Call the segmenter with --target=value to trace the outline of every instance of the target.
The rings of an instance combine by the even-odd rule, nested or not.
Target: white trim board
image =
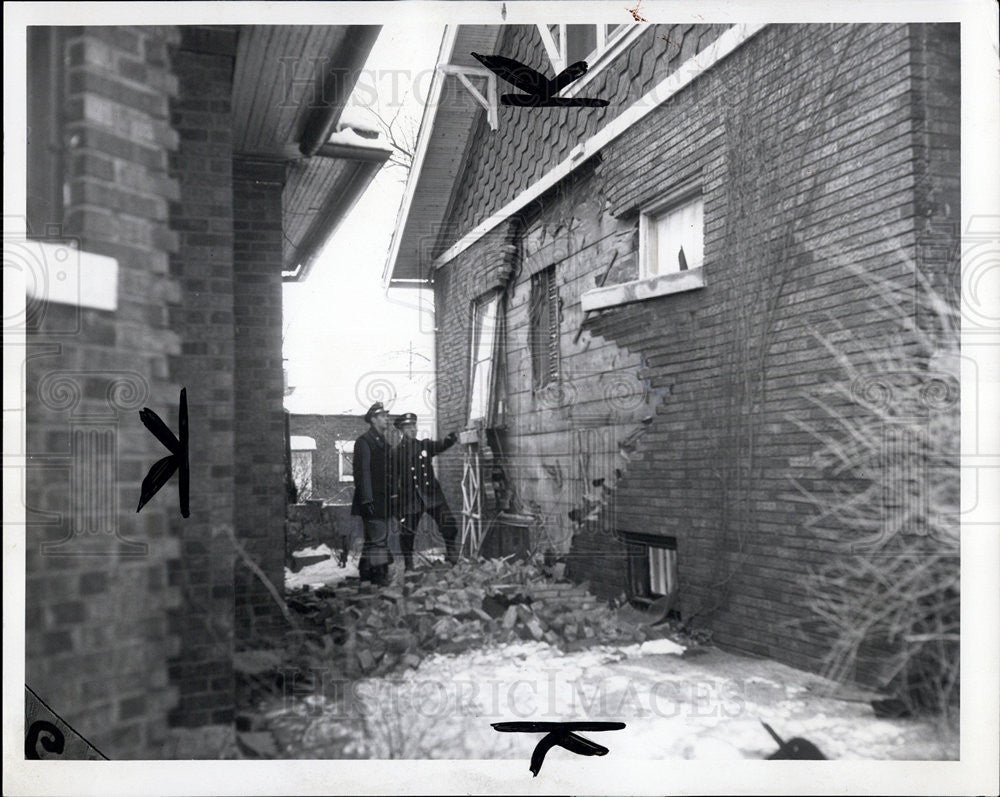
[[[568,157],[520,194],[474,228],[433,261],[432,268],[438,269],[473,245],[494,228],[564,179],[582,162],[596,153],[702,74],[741,46],[766,27],[765,23],[733,25],[707,48],[686,61],[667,77],[594,135],[574,148]],[[390,257],[390,263],[395,261],[395,251]]]
[[[701,267],[693,269],[648,277],[628,282],[608,285],[586,291],[581,296],[581,309],[585,312],[607,308],[667,295],[699,289],[705,286],[704,273]]]
[[[390,287],[392,271],[396,261],[415,193],[422,171],[438,110],[445,74],[436,66],[450,63],[458,32],[458,25],[446,25],[444,31],[434,72],[429,97],[424,107],[424,113],[428,129],[424,131],[424,119],[418,132],[417,149],[412,163],[400,208],[397,214],[398,225],[394,232],[382,277],[384,288]]]

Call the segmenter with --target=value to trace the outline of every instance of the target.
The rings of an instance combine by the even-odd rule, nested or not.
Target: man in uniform
[[[402,437],[395,451],[394,460],[396,464],[399,494],[400,544],[403,553],[406,571],[413,569],[413,554],[416,529],[424,512],[434,519],[446,543],[446,559],[453,564],[458,561],[458,541],[459,527],[456,519],[449,507],[442,489],[434,474],[432,458],[451,447],[458,439],[454,431],[442,440],[417,439],[417,416],[413,413],[405,413],[395,421],[395,427],[402,432]]]
[[[388,570],[392,560],[389,544],[388,519],[391,515],[392,487],[392,449],[385,437],[389,422],[388,415],[381,402],[376,402],[369,408],[364,417],[370,428],[355,441],[353,457],[354,491],[351,515],[361,515],[364,527],[364,545],[359,564],[359,574],[362,580],[368,580],[377,585],[385,585],[388,581]]]

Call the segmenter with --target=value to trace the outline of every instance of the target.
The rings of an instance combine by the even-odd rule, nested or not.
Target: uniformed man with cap
[[[434,474],[431,458],[451,447],[456,442],[457,434],[451,433],[442,440],[417,439],[417,416],[413,413],[406,413],[396,419],[395,425],[402,433],[402,437],[395,451],[394,458],[397,470],[400,518],[400,546],[402,550],[406,569],[412,569],[415,534],[421,518],[425,512],[435,520],[446,544],[446,559],[453,564],[458,561],[458,545],[459,525],[447,503],[444,493]]]
[[[364,417],[370,428],[355,441],[353,457],[354,492],[351,515],[361,515],[364,526],[364,545],[359,565],[359,576],[381,586],[388,582],[388,570],[392,560],[389,544],[388,519],[392,516],[393,486],[392,449],[385,436],[389,423],[389,417],[381,402],[375,402],[368,410]]]

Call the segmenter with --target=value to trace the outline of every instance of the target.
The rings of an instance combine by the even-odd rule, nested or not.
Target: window
[[[469,419],[470,426],[482,421],[488,421],[491,409],[490,402],[493,393],[491,389],[494,376],[493,362],[495,350],[498,343],[500,320],[498,313],[500,294],[495,292],[475,302],[473,306],[473,329],[470,362],[470,386],[471,384]]]
[[[290,435],[290,444],[292,476],[295,483],[299,504],[312,497],[313,489],[313,453],[317,447],[315,441],[312,437],[297,435]]]
[[[701,289],[706,285],[703,271],[704,251],[704,201],[698,185],[689,182],[642,210],[639,217],[638,265],[632,264],[634,278],[613,282],[585,291],[581,296],[581,307],[585,312],[609,308],[668,295]]]
[[[555,266],[551,265],[531,276],[529,315],[529,343],[532,365],[533,389],[538,390],[558,380],[560,364],[560,302],[556,283]]]
[[[582,60],[588,62],[589,73],[598,71],[606,62],[603,56],[607,54],[613,56],[620,50],[619,45],[623,45],[636,36],[643,28],[638,25],[576,24],[568,25],[555,24],[537,26],[545,49],[555,72],[560,72],[571,64]],[[568,88],[564,93],[572,93],[572,88]]]
[[[30,26],[27,30],[27,229],[29,238],[40,239],[60,238],[66,189],[65,177],[62,109],[65,99],[64,43],[66,32],[57,27]]]
[[[353,482],[353,450],[355,441],[351,440],[336,440],[335,445],[338,455],[338,480],[341,482]]]
[[[298,499],[300,503],[312,497],[312,451],[292,451],[292,474],[296,487]]]
[[[636,603],[648,603],[658,598],[674,593],[678,587],[676,539],[671,537],[660,537],[653,535],[625,535],[628,552],[628,597]]]
[[[640,278],[650,277],[700,268],[703,262],[703,227],[704,215],[702,198],[698,196],[677,204],[643,213],[640,218]]]

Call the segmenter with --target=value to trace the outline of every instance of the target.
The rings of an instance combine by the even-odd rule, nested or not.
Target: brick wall
[[[180,687],[180,701],[170,716],[174,724],[191,726],[231,721],[233,684],[231,671],[234,549],[229,537],[234,531],[234,350],[233,217],[230,104],[235,38],[233,33],[185,28],[182,40],[172,56],[180,90],[171,107],[171,118],[181,143],[171,158],[171,171],[180,186],[180,196],[173,202],[170,223],[180,242],[169,266],[182,291],[171,308],[171,323],[182,337],[181,351],[171,359],[171,378],[187,389],[190,420],[191,517],[171,520],[182,542],[181,558],[173,563],[171,581],[181,591],[182,603],[172,618],[174,632],[181,637],[180,655],[170,662],[171,680]]]
[[[569,544],[571,572],[607,596],[624,590],[625,560],[616,532],[642,532],[677,537],[683,615],[713,629],[722,644],[815,668],[825,642],[793,629],[790,622],[805,618],[800,575],[809,564],[822,562],[835,548],[805,528],[812,511],[790,499],[790,476],[818,491],[833,489],[828,476],[807,464],[817,444],[796,422],[832,425],[807,395],[841,377],[834,361],[811,333],[839,334],[847,347],[901,333],[898,322],[872,316],[866,287],[846,266],[849,262],[910,287],[918,234],[931,221],[949,221],[957,211],[957,103],[954,31],[930,26],[771,26],[606,147],[586,175],[555,190],[523,214],[521,262],[510,292],[507,368],[512,398],[506,445],[521,498],[545,518],[546,535]],[[584,318],[579,298],[612,266],[613,280],[635,278],[638,210],[691,178],[700,182],[705,210],[705,288],[603,310]],[[494,242],[484,238],[436,274],[437,362],[456,389],[438,391],[442,425],[465,422],[471,298],[483,284],[480,266]],[[531,390],[525,324],[529,273],[554,262],[562,303],[561,348],[565,391],[547,408]],[[568,523],[566,509],[586,487],[575,434],[589,424],[606,430],[605,468],[613,468],[619,442],[638,432],[609,507],[591,524]],[[535,162],[540,146],[503,121],[498,132],[484,134],[465,175],[507,170],[505,163]],[[490,215],[499,187],[479,199],[461,183],[452,220],[468,218],[468,227]],[[458,496],[458,454],[450,454],[446,491]],[[620,387],[603,392],[605,374],[622,380]]]
[[[285,499],[284,484],[285,462],[281,323],[282,301],[282,195],[285,165],[235,160],[233,178],[235,226],[234,265],[235,349],[235,457],[239,464],[235,477],[236,535],[278,590],[283,590]],[[258,579],[239,561],[236,570],[236,618],[238,633],[251,629],[255,617],[269,624],[276,613],[272,599]]]
[[[339,477],[339,457],[335,444],[339,440],[354,441],[369,428],[360,416],[346,415],[291,414],[289,420],[291,435],[302,435],[312,437],[316,442],[316,449],[313,453],[312,476],[313,489],[312,497],[339,503],[350,503],[353,497],[353,482],[340,482]],[[348,467],[347,474],[352,476],[352,469]]]
[[[167,610],[179,601],[176,588],[167,584],[167,562],[181,553],[167,521],[178,515],[176,486],[170,483],[137,515],[138,486],[151,464],[165,455],[164,449],[138,422],[138,409],[149,405],[176,431],[178,386],[169,372],[168,359],[181,351],[164,306],[178,297],[178,286],[168,270],[168,259],[178,242],[168,226],[168,205],[178,198],[178,184],[168,176],[167,154],[179,144],[170,123],[168,103],[177,90],[166,48],[179,40],[175,28],[83,28],[65,29],[66,96],[61,99],[66,128],[68,199],[61,228],[63,238],[76,240],[83,251],[114,257],[118,263],[118,310],[113,312],[43,304],[29,335],[27,378],[27,484],[26,677],[31,687],[57,712],[112,759],[155,757],[165,738],[168,710],[177,700],[176,688],[169,686],[167,660],[178,651],[178,637],[167,627]]]

